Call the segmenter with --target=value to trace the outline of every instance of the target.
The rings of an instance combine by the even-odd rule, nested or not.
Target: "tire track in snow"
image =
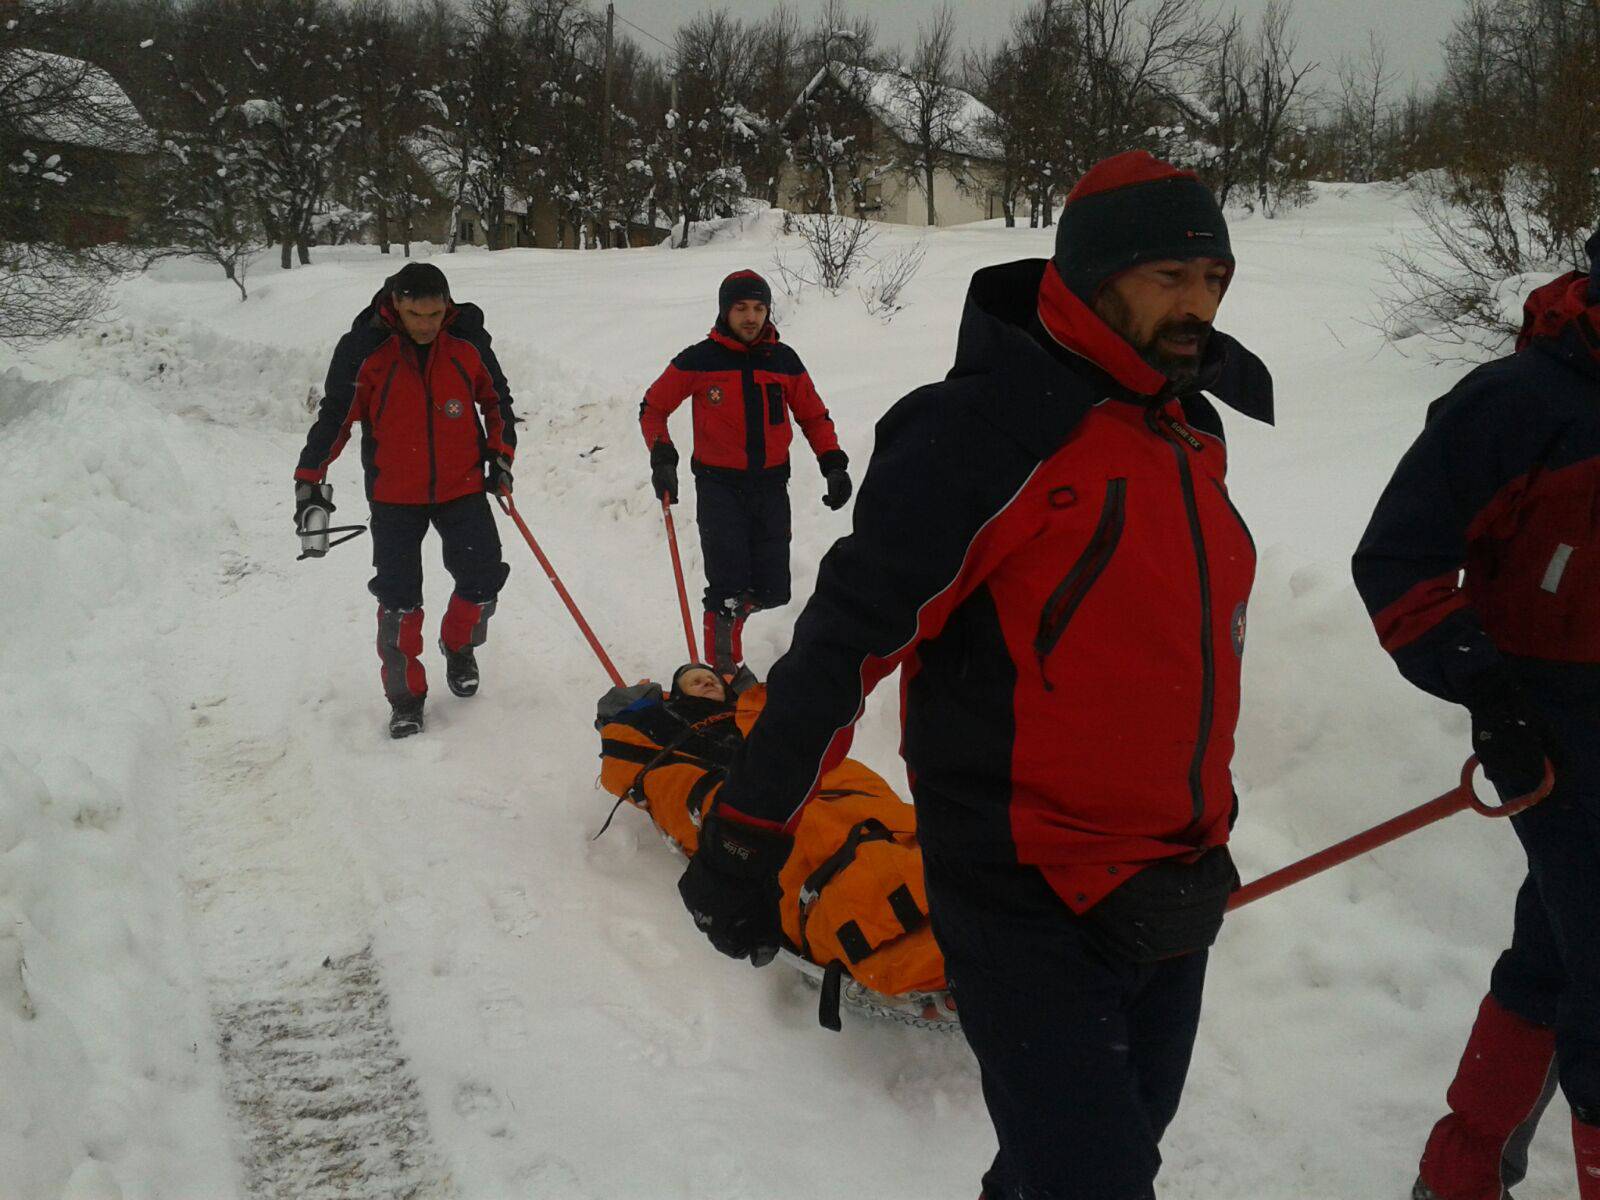
[[[371,943],[375,921],[357,855],[342,836],[328,798],[317,796],[306,751],[289,735],[263,736],[261,711],[225,694],[192,704],[191,757],[194,781],[185,811],[191,905],[218,1031],[225,1088],[236,1122],[245,1196],[257,1200],[447,1200],[456,1192],[436,1153],[421,1093],[392,1023],[388,997]]]
[[[315,974],[301,978],[273,997],[240,1001],[216,1010],[230,1095],[245,1123],[247,1188],[252,1196],[304,1200],[363,1197],[405,1200],[449,1194],[430,1158],[427,1116],[388,1016],[388,1001],[369,948],[325,961]]]

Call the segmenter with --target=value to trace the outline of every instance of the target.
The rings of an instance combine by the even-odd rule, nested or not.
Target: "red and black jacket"
[[[1146,864],[1226,841],[1234,802],[1230,775],[1246,608],[1255,567],[1254,543],[1225,491],[1226,453],[1219,416],[1203,395],[1168,396],[1167,382],[1074,296],[1045,261],[1031,260],[979,271],[969,292],[955,367],[945,381],[913,392],[883,417],[854,513],[854,531],[828,551],[788,652],[770,672],[769,702],[721,796],[729,817],[791,826],[820,776],[845,754],[868,692],[896,667],[902,668],[903,742],[923,843],[930,855],[1039,864],[1068,905],[1083,912]],[[1272,384],[1264,366],[1224,334],[1212,334],[1202,384],[1241,410],[1270,421]]]
[[[1445,699],[1461,703],[1471,693],[1477,675],[1509,658],[1528,670],[1565,667],[1563,677],[1600,691],[1600,474],[1600,285],[1574,272],[1532,293],[1525,304],[1526,320],[1516,353],[1477,368],[1429,409],[1424,430],[1400,462],[1374,513],[1353,560],[1354,578],[1384,647],[1410,682]],[[1599,234],[1589,246],[1600,257]]]
[[[294,474],[297,480],[320,483],[348,440],[354,422],[362,422],[361,448],[368,500],[396,504],[442,503],[484,490],[484,464],[496,456],[514,457],[516,438],[511,394],[492,348],[481,310],[474,304],[451,305],[423,366],[386,293],[380,291],[337,345],[328,373],[323,400]]]
[[[788,454],[793,435],[790,414],[818,457],[840,450],[832,420],[797,353],[781,340],[770,321],[754,345],[743,344],[720,319],[707,338],[679,353],[647,391],[641,405],[640,422],[646,444],[653,450],[660,443],[671,444],[667,420],[686,398],[693,397],[694,467],[717,471],[788,473]]]

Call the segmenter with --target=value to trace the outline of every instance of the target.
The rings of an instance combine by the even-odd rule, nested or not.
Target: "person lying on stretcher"
[[[944,991],[943,963],[927,922],[927,903],[913,810],[874,771],[849,758],[825,774],[794,828],[794,847],[779,879],[780,894],[774,897],[787,947],[819,966],[846,972],[865,986],[886,996]],[[602,785],[609,793],[641,809],[674,845],[691,858],[698,848],[700,823],[714,805],[729,764],[765,706],[766,689],[758,683],[733,696],[711,668],[690,662],[674,672],[669,689],[649,681],[611,689],[599,702],[596,723],[601,735]]]

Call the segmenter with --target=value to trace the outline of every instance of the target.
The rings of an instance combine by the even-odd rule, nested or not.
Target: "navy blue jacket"
[[[1600,692],[1600,332],[1600,276],[1572,273],[1530,294],[1518,351],[1474,370],[1429,409],[1424,430],[1402,459],[1379,501],[1353,560],[1354,578],[1382,642],[1408,680],[1443,699],[1463,702],[1484,670],[1509,660],[1524,674]],[[1588,243],[1591,255],[1600,256],[1599,234]]]

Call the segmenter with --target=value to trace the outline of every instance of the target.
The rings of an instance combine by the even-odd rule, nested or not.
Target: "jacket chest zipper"
[[[377,408],[372,421],[372,429],[375,435],[377,426],[380,421],[387,404],[393,379],[398,369],[399,365],[398,360],[391,364],[381,389]]]
[[[747,458],[747,468],[753,471],[764,469],[766,443],[764,398],[754,379],[754,365],[750,361],[746,360],[741,366],[741,397],[745,422],[745,438]]]
[[[1100,517],[1087,545],[1067,574],[1051,593],[1042,609],[1034,643],[1034,649],[1044,688],[1048,691],[1055,690],[1047,669],[1047,659],[1059,642],[1075,613],[1109,563],[1120,541],[1125,515],[1126,478],[1109,480]]]
[[[1209,564],[1199,515],[1193,475],[1186,451],[1177,434],[1164,427],[1156,408],[1146,410],[1146,421],[1150,429],[1170,447],[1176,460],[1195,557],[1200,593],[1201,624],[1202,694],[1195,751],[1190,764],[1189,781],[1193,816],[1187,833],[1196,830],[1203,816],[1204,798],[1202,771],[1214,719],[1215,657]]]
[[[437,489],[437,475],[436,438],[434,405],[430,379],[431,369],[438,352],[436,347],[430,347],[430,351],[427,366],[417,366],[423,386],[426,412],[426,430],[429,462],[428,503],[434,503]],[[413,356],[417,353],[413,347]]]

